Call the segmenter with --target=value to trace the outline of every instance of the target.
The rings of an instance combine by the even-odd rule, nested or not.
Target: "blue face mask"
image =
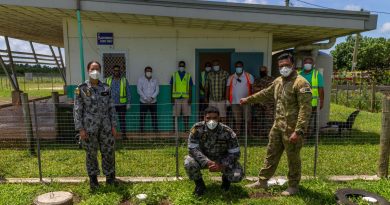
[[[243,68],[241,67],[236,67],[236,72],[237,74],[241,74],[243,72]]]

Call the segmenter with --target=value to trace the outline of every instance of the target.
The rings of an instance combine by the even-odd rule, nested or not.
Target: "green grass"
[[[61,77],[53,77],[53,83],[50,76],[47,77],[34,77],[34,81],[26,81],[25,82],[24,77],[18,77],[19,86],[21,90],[28,94],[30,99],[35,98],[43,97],[52,95],[51,94],[51,92],[56,91],[60,93],[61,94],[63,94],[63,86],[64,84]],[[0,102],[11,102],[11,96],[12,88],[9,83],[7,78],[4,76],[0,76]]]
[[[377,163],[379,150],[378,145],[366,144],[361,145],[320,145],[319,152],[318,167],[317,172],[319,176],[365,174],[372,175],[376,173]],[[173,147],[166,148],[139,150],[118,150],[116,153],[116,166],[118,176],[175,176],[175,152]],[[42,150],[42,169],[44,177],[54,177],[85,176],[85,153],[83,150],[61,149],[55,150]],[[7,177],[39,177],[38,173],[37,158],[29,156],[26,150],[0,150],[0,165],[0,176]],[[247,176],[256,176],[263,163],[266,151],[265,145],[256,147],[248,147]],[[303,175],[311,176],[313,173],[314,149],[311,145],[303,148],[301,155],[303,163]],[[188,153],[184,147],[179,150],[179,169],[181,177],[186,175],[183,166],[183,162],[184,156]],[[286,175],[288,169],[285,155],[283,155],[279,166],[276,175]],[[244,161],[243,154],[240,162]]]
[[[108,205],[119,204],[128,201],[134,204],[173,204],[177,205],[200,204],[253,204],[298,205],[302,204],[319,205],[336,204],[336,200],[334,194],[337,189],[344,188],[353,188],[362,189],[379,194],[389,200],[390,198],[390,180],[382,180],[374,182],[359,181],[355,181],[344,183],[337,183],[325,180],[320,179],[316,180],[309,180],[301,182],[301,191],[297,196],[291,197],[281,197],[280,192],[284,190],[287,186],[281,186],[272,187],[268,192],[248,189],[243,186],[249,182],[242,182],[238,184],[234,184],[228,192],[222,192],[219,187],[221,183],[207,180],[206,179],[207,191],[204,196],[199,198],[192,195],[194,184],[188,180],[172,182],[146,183],[124,184],[117,187],[113,187],[102,185],[100,189],[94,193],[89,192],[88,182],[75,185],[51,183],[46,185],[42,184],[31,185],[25,184],[0,184],[0,204],[9,205],[7,204],[20,205],[31,204],[35,197],[41,194],[53,191],[67,191],[71,192],[76,196],[75,204]],[[141,193],[147,194],[148,198],[142,203],[135,196]]]

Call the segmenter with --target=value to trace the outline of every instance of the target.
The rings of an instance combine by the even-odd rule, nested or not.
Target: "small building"
[[[292,7],[186,0],[83,0],[79,1],[59,0],[27,0],[23,1],[7,0],[0,0],[0,35],[12,37],[47,44],[64,47],[66,62],[66,83],[70,88],[82,82],[81,70],[86,73],[85,67],[80,67],[80,49],[78,24],[76,16],[76,8],[81,10],[83,44],[85,64],[92,59],[102,62],[105,77],[110,75],[112,65],[121,64],[132,87],[132,103],[139,104],[135,86],[147,65],[153,67],[153,75],[159,78],[161,85],[159,98],[159,112],[168,114],[171,110],[169,78],[177,68],[177,63],[182,60],[187,63],[187,71],[190,72],[195,82],[193,103],[198,99],[199,85],[198,81],[204,62],[216,59],[221,60],[222,68],[232,73],[234,61],[240,60],[244,62],[246,70],[258,77],[258,67],[262,65],[272,68],[272,52],[291,48],[302,47],[326,40],[355,33],[376,29],[377,16],[364,11],[349,11]],[[326,93],[327,102],[325,108],[329,113],[330,84]],[[325,67],[329,71],[325,77],[330,82],[332,67]],[[139,107],[133,106],[131,111],[136,111]],[[322,121],[327,122],[327,115]]]

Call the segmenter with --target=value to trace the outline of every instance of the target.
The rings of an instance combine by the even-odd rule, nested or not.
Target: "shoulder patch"
[[[193,136],[196,132],[196,127],[193,127],[190,131],[190,132]]]
[[[80,95],[80,89],[78,87],[74,90],[74,94],[78,96]]]
[[[311,93],[312,92],[310,87],[304,87],[300,89],[300,93]]]

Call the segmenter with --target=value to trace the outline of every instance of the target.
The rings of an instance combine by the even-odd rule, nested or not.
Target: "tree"
[[[377,69],[390,68],[390,39],[381,38],[363,37],[359,43],[358,56],[357,69],[362,70],[370,70]],[[355,36],[348,36],[345,42],[336,45],[335,50],[332,50],[331,53],[334,59],[334,66],[338,69],[343,69],[350,70],[352,67],[352,59],[354,47],[355,40]]]

